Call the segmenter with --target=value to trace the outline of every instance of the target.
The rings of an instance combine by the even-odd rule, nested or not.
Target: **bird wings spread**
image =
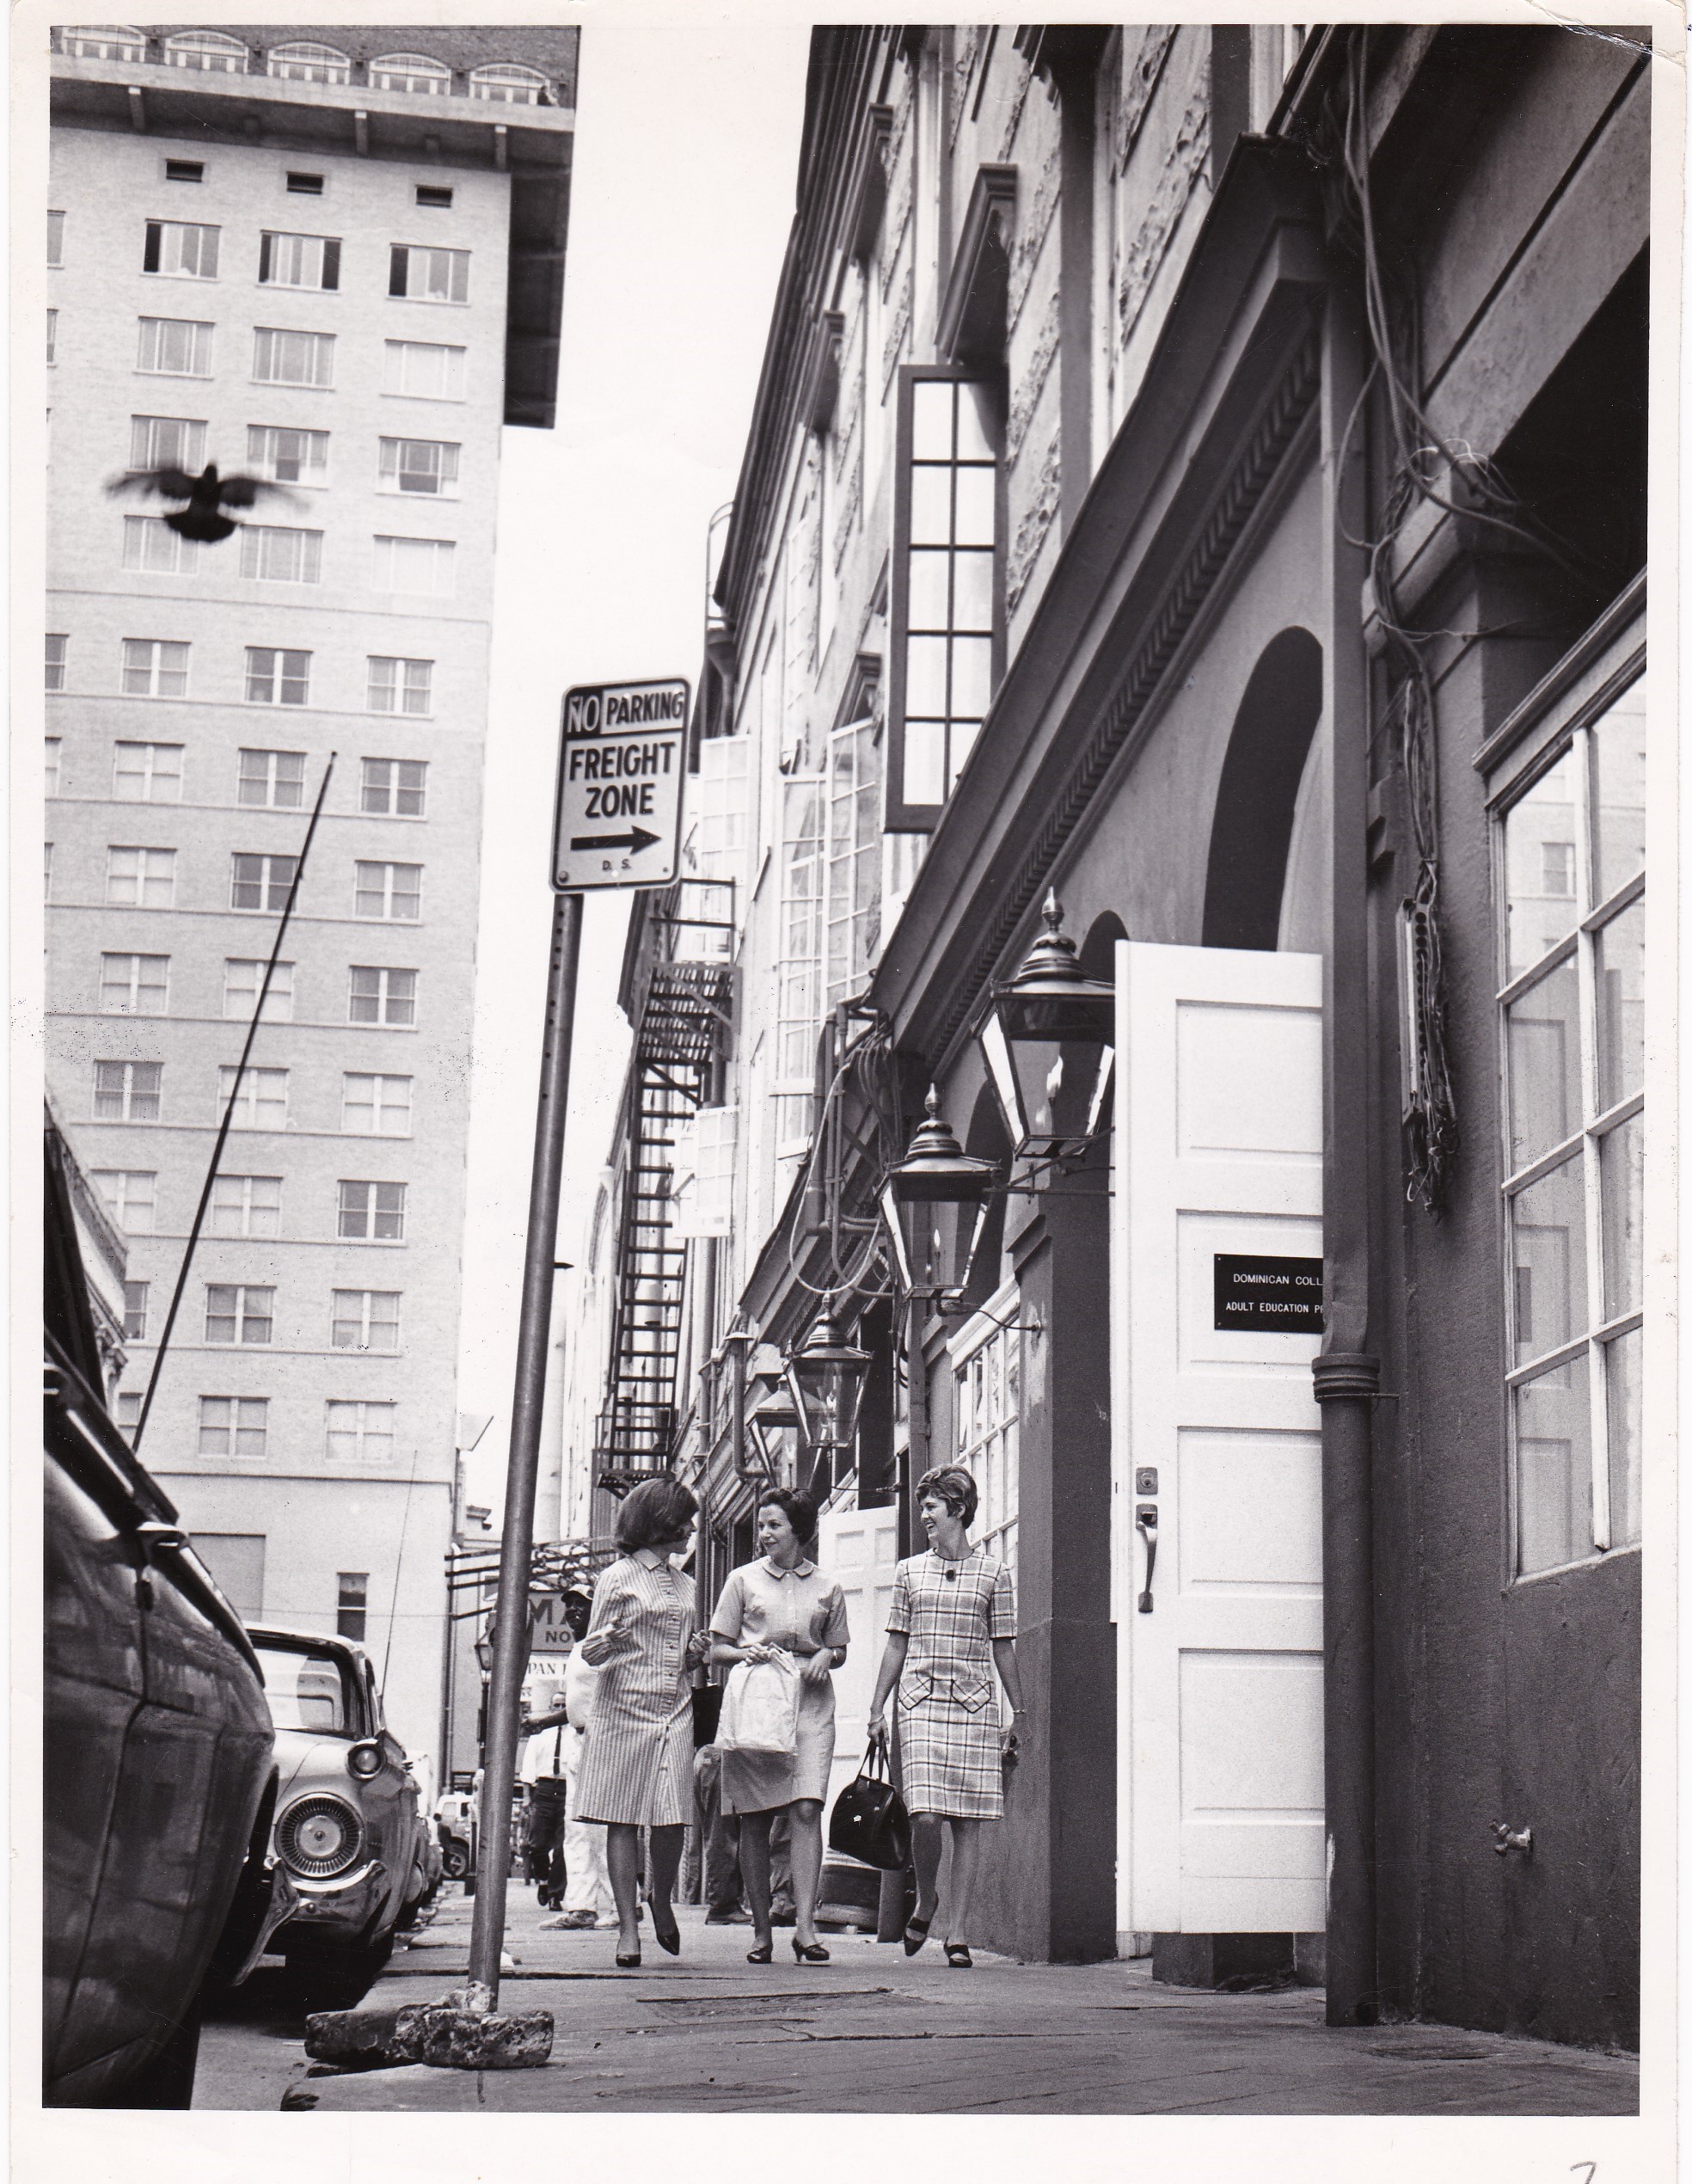
[[[109,481],[107,490],[114,494],[126,493],[156,494],[166,498],[187,500],[193,495],[198,480],[180,469],[166,468],[154,470],[132,472]]]

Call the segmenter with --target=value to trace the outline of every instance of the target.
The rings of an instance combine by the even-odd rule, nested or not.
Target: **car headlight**
[[[383,1764],[382,1747],[372,1740],[352,1745],[347,1754],[347,1763],[350,1771],[361,1780],[371,1779],[380,1771]]]
[[[324,1793],[304,1796],[288,1807],[277,1824],[277,1849],[285,1863],[304,1879],[329,1879],[353,1866],[364,1845],[365,1828],[358,1812],[344,1800]]]

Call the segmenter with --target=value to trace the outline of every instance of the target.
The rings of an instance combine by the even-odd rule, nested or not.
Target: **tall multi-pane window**
[[[355,863],[355,914],[361,917],[403,922],[415,921],[420,915],[421,865],[359,860]]]
[[[386,656],[368,657],[367,708],[373,712],[426,716],[431,713],[432,660]]]
[[[123,567],[127,570],[161,574],[193,574],[198,571],[198,543],[174,531],[163,518],[127,515],[124,518]]]
[[[157,1172],[99,1169],[92,1171],[92,1177],[117,1225],[127,1234],[151,1234],[155,1228]]]
[[[394,245],[390,248],[389,296],[411,299],[463,303],[468,300],[469,251],[432,247]]]
[[[297,868],[298,858],[285,854],[232,853],[230,909],[242,911],[279,911],[284,909]]]
[[[150,1284],[147,1281],[126,1279],[124,1285],[123,1325],[125,1340],[130,1341],[140,1341],[147,1340]]]
[[[122,641],[122,691],[127,696],[183,697],[187,692],[190,647],[187,641],[126,639]]]
[[[49,210],[47,213],[47,263],[50,268],[60,267],[64,264],[64,214],[63,211]]]
[[[210,377],[212,370],[212,323],[144,316],[138,320],[137,368],[139,371],[164,376]]]
[[[311,653],[304,650],[248,647],[246,655],[246,696],[248,702],[303,706],[308,703]]]
[[[166,220],[149,220],[145,223],[143,268],[145,273],[207,279],[215,279],[218,271],[220,229],[214,225]]]
[[[415,1023],[417,978],[416,969],[383,966],[350,966],[348,1021],[390,1027],[410,1027]]]
[[[412,1083],[411,1077],[362,1072],[345,1072],[343,1078],[342,1131],[348,1134],[406,1136],[411,1135]]]
[[[300,809],[303,801],[305,756],[304,752],[242,747],[239,753],[237,797],[241,805],[285,809]]]
[[[956,1379],[957,1459],[977,1480],[980,1502],[973,1529],[978,1544],[1016,1570],[1019,1496],[1019,1427],[1023,1336],[1015,1325],[996,1324],[1015,1318],[1018,1291],[1011,1285],[990,1301],[981,1315],[966,1324],[950,1347]]]
[[[401,1292],[337,1289],[333,1292],[331,1332],[332,1347],[360,1351],[393,1351],[399,1347],[399,1319]]]
[[[342,1179],[339,1183],[338,1221],[337,1236],[342,1240],[399,1242],[404,1238],[407,1187],[403,1182]]]
[[[359,1642],[364,1641],[366,1636],[369,1574],[365,1572],[339,1572],[336,1578],[337,1592],[336,1623],[338,1635]]]
[[[459,474],[460,444],[383,437],[379,441],[379,482],[383,489],[430,496],[455,496]]]
[[[95,1063],[94,1120],[132,1122],[153,1122],[160,1120],[162,1064],[157,1062],[105,1059]]]
[[[384,371],[383,391],[390,395],[442,400],[461,400],[464,397],[466,349],[461,346],[390,340],[384,341]]]
[[[122,740],[113,745],[113,794],[119,801],[177,801],[181,794],[183,745]]]
[[[124,1439],[132,1443],[139,1421],[142,1396],[140,1390],[120,1392],[116,1397],[116,1410],[114,1422]]]
[[[268,1398],[203,1396],[199,1398],[198,1453],[202,1456],[262,1458],[267,1451]]]
[[[396,1404],[391,1402],[329,1400],[326,1407],[326,1450],[330,1460],[364,1464],[387,1464],[392,1461]]]
[[[316,583],[321,580],[322,531],[281,526],[248,525],[242,529],[240,572],[243,578],[291,583]]]
[[[101,1013],[138,1015],[162,1015],[168,1013],[169,957],[165,954],[106,953],[101,958],[100,1006]]]
[[[219,1069],[219,1107],[231,1109],[231,1127],[279,1131],[286,1126],[289,1071],[285,1068],[254,1068],[250,1065],[240,1073],[240,1087],[236,1092],[237,1065],[224,1064]]]
[[[361,809],[365,813],[421,818],[425,812],[427,762],[367,758],[362,760]]]
[[[826,784],[821,777],[800,776],[783,783],[783,827],[775,1067],[776,1115],[778,1159],[796,1156],[807,1147],[812,1128],[817,1045],[822,1012],[821,984],[826,841]]]
[[[1505,801],[1499,826],[1505,1204],[1512,1279],[1507,1294],[1516,1574],[1523,1577],[1638,1542],[1640,1535],[1644,1147],[1645,684],[1639,679],[1540,760]]]
[[[56,736],[44,738],[44,794],[50,799],[59,794],[62,746],[63,739]]]
[[[203,468],[205,459],[206,420],[146,414],[132,414],[128,469],[138,472],[174,467],[194,474]]]
[[[455,587],[455,544],[449,541],[377,535],[374,540],[372,581],[377,588],[442,597],[452,597]]]
[[[64,687],[64,680],[68,638],[64,633],[49,633],[45,638],[45,687],[47,691],[61,691]]]
[[[209,1213],[210,1233],[227,1236],[277,1236],[279,1232],[282,1179],[279,1176],[221,1175],[214,1179]]]
[[[329,334],[260,327],[254,330],[253,377],[257,383],[326,389],[333,385],[334,336]]]
[[[829,1007],[859,992],[867,981],[880,936],[881,835],[880,765],[875,722],[867,720],[837,729],[829,738],[827,782],[827,865],[825,894],[825,998]]]
[[[253,425],[248,427],[247,463],[254,473],[280,483],[317,485],[326,483],[329,437],[328,432],[273,426]]]
[[[259,279],[261,285],[322,291],[338,291],[340,253],[340,238],[298,233],[265,231],[261,236]]]
[[[994,397],[988,387],[922,367],[907,367],[901,377],[892,606],[892,664],[889,715],[889,825],[925,828],[934,824],[971,750],[990,702],[993,684],[998,592],[997,468],[994,441]]]
[[[105,899],[109,905],[150,908],[169,908],[174,905],[176,853],[175,849],[108,844]]]
[[[206,1291],[205,1340],[212,1344],[269,1345],[273,1338],[274,1286],[248,1285],[207,1284]]]
[[[255,1009],[266,968],[266,961],[254,959],[226,959],[224,997],[224,1016],[248,1022]],[[295,964],[279,960],[274,966],[262,1015],[265,1021],[289,1021],[293,1017]]]

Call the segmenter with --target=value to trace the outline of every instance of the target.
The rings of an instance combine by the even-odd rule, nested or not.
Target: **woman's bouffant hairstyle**
[[[797,1539],[803,1544],[814,1540],[818,1514],[814,1498],[805,1491],[780,1488],[773,1488],[758,1494],[757,1506],[759,1511],[769,1506],[779,1507],[787,1518]]]
[[[659,1546],[684,1536],[698,1513],[698,1504],[693,1494],[678,1482],[667,1477],[646,1481],[635,1487],[621,1504],[615,1524],[616,1543],[627,1552]]]
[[[978,1488],[972,1474],[961,1466],[949,1465],[929,1469],[920,1478],[916,1493],[918,1502],[928,1494],[943,1500],[949,1511],[966,1527],[973,1521],[978,1505]]]

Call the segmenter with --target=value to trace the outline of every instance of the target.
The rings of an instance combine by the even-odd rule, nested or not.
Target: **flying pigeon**
[[[202,543],[215,543],[228,537],[240,525],[221,512],[224,507],[250,508],[261,494],[279,494],[286,500],[295,498],[270,482],[239,474],[221,478],[216,463],[211,463],[197,478],[181,469],[169,467],[132,473],[111,482],[107,489],[114,494],[132,492],[156,494],[169,500],[187,500],[187,506],[165,515],[162,521],[184,537]]]

